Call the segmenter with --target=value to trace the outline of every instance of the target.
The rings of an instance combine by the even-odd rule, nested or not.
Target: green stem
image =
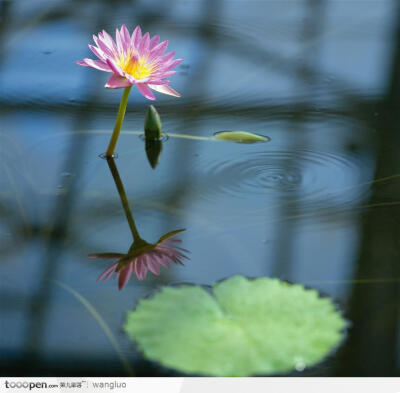
[[[118,191],[124,210],[133,238],[135,243],[142,240],[139,234],[135,224],[129,204],[124,187],[117,168],[113,157],[108,157],[107,161]]]
[[[105,156],[108,157],[113,157],[114,152],[116,145],[121,129],[125,114],[129,95],[132,86],[130,86],[125,88],[120,103],[117,117],[113,132]]]

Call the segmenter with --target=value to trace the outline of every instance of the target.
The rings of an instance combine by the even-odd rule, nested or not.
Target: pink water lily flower
[[[114,273],[117,273],[118,283],[118,289],[121,290],[127,283],[132,275],[135,274],[139,280],[144,280],[148,271],[158,276],[161,271],[160,266],[170,267],[169,262],[171,262],[183,265],[182,259],[190,259],[183,253],[188,253],[189,251],[176,245],[176,243],[180,243],[181,239],[174,239],[168,238],[181,231],[175,231],[163,236],[156,244],[151,244],[146,242],[141,239],[134,242],[127,254],[114,253],[92,254],[88,257],[95,258],[111,258],[116,259],[113,264],[106,269],[97,279],[97,281],[103,279],[106,281],[110,279]]]
[[[104,30],[93,36],[96,46],[90,45],[89,46],[93,53],[97,56],[98,60],[86,58],[82,61],[78,61],[77,64],[87,67],[95,68],[112,74],[105,87],[113,89],[119,88],[123,88],[135,85],[143,96],[151,100],[156,99],[151,90],[178,97],[181,95],[169,86],[170,81],[166,79],[177,72],[172,70],[184,59],[173,59],[175,52],[164,53],[168,45],[168,41],[159,42],[160,38],[158,34],[151,39],[149,33],[142,34],[140,26],[137,26],[131,36],[125,25],[122,25],[121,29],[116,31],[116,41]]]

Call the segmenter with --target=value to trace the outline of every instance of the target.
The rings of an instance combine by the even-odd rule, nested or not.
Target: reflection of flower
[[[100,275],[97,280],[104,278],[106,282],[116,271],[118,279],[118,287],[120,291],[129,280],[132,274],[136,274],[139,280],[144,280],[148,270],[156,275],[160,275],[160,265],[169,268],[169,262],[183,264],[181,259],[189,259],[184,253],[190,252],[176,245],[182,241],[178,239],[172,239],[171,237],[184,230],[178,230],[168,233],[161,237],[157,243],[153,244],[148,243],[142,239],[136,239],[127,254],[113,253],[93,254],[88,256],[94,258],[116,258],[118,259]]]
[[[164,54],[168,44],[168,41],[159,42],[160,37],[157,35],[150,39],[149,33],[145,33],[142,37],[141,29],[138,25],[131,36],[125,25],[122,25],[121,29],[116,31],[116,43],[106,31],[98,33],[98,36],[93,36],[96,46],[89,45],[89,47],[100,60],[85,59],[77,62],[77,64],[98,69],[104,71],[113,73],[105,87],[114,89],[117,88],[129,87],[135,85],[143,96],[151,100],[156,99],[150,89],[166,94],[178,97],[181,96],[175,90],[168,86],[170,81],[164,79],[176,73],[176,71],[172,71],[183,59],[173,59],[175,52]]]
[[[169,232],[160,237],[156,243],[149,243],[141,238],[135,224],[128,201],[126,193],[113,158],[108,158],[107,161],[118,191],[133,238],[133,242],[130,248],[126,254],[112,252],[91,254],[89,258],[109,258],[114,259],[114,263],[110,266],[98,277],[97,281],[103,278],[106,282],[115,273],[117,273],[119,291],[123,288],[129,280],[132,274],[136,274],[139,280],[144,280],[148,271],[149,271],[159,276],[161,265],[169,268],[169,261],[183,265],[181,259],[190,259],[184,254],[190,252],[178,246],[181,240],[172,237],[186,230],[180,229]]]

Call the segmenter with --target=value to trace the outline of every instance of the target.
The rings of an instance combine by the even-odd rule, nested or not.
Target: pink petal
[[[149,33],[145,33],[138,47],[139,54],[142,55],[147,55],[149,51],[150,39]]]
[[[114,41],[110,35],[104,30],[102,32],[102,37],[99,32],[99,37],[115,54],[118,50],[117,47]]]
[[[190,251],[186,249],[180,247],[174,246],[173,247],[177,250],[179,250],[183,252],[190,253]],[[189,257],[185,257],[188,259],[189,259]]]
[[[137,49],[139,43],[142,37],[141,29],[139,25],[135,28],[135,29],[133,33],[132,32],[131,43],[131,47]]]
[[[85,61],[81,60],[83,61],[76,61],[76,64],[86,67],[88,67],[90,66],[86,64]]]
[[[155,100],[155,96],[154,95],[146,84],[137,83],[136,85],[141,94],[145,97],[151,100]],[[158,89],[153,89],[156,90]]]
[[[100,49],[92,45],[88,45],[90,49],[100,60],[105,61],[106,57],[103,51]]]
[[[161,57],[161,61],[162,63],[166,63],[170,61],[175,55],[175,51],[171,51],[173,52],[169,52],[168,54],[164,55]]]
[[[117,266],[119,262],[120,261],[116,261],[104,271],[103,272],[97,279],[96,281],[98,281],[102,279],[106,274],[107,276],[108,278],[105,279],[107,280],[109,278],[108,276],[110,276],[114,273]]]
[[[182,58],[178,58],[180,59],[176,59],[172,61],[171,62],[164,65],[163,70],[167,70],[166,71],[171,69],[175,67],[181,63],[184,59]]]
[[[86,58],[82,61],[80,61],[76,62],[76,64],[83,66],[89,67],[104,71],[108,72],[112,72],[109,66],[103,62],[99,60],[94,60]]]
[[[163,74],[162,78],[165,78],[173,75],[176,74],[176,71],[166,71],[168,72],[163,72]]]
[[[124,75],[127,80],[133,85],[134,83],[135,85],[137,81],[136,80],[133,76],[127,73],[124,74],[126,75]]]
[[[118,75],[114,74],[110,77],[110,78],[105,85],[106,88],[113,89],[122,88],[130,86],[131,84],[127,79]]]
[[[103,51],[104,54],[110,57],[114,56],[113,55],[113,52],[101,39],[94,35],[93,34],[93,39],[96,44],[99,48],[99,49]],[[100,33],[99,34],[100,36]]]
[[[147,272],[147,268],[143,262],[139,257],[136,264],[136,274],[139,280],[144,280],[146,276]]]
[[[175,263],[182,265],[183,265],[185,264],[181,261],[180,257],[176,256],[178,255],[174,255],[170,257],[171,261],[173,261]]]
[[[161,73],[162,74],[173,69],[175,67],[184,60],[182,59],[176,59],[171,61],[171,60],[160,65],[157,69],[157,73]]]
[[[164,242],[160,244],[163,246],[168,247],[168,249],[172,250],[174,252],[175,250],[179,250],[187,253],[190,253],[190,251],[184,248],[178,246],[174,244],[170,245],[164,244]]]
[[[149,61],[150,61],[155,58],[160,56],[166,49],[168,45],[168,40],[162,42],[157,45],[152,49],[149,57]]]
[[[146,257],[145,261],[148,268],[153,274],[158,275],[160,274],[161,270],[159,264],[154,260],[152,260],[150,256],[146,256]]]
[[[149,79],[146,84],[159,85],[166,85],[170,83],[170,81],[168,80],[161,80],[155,79],[149,78],[151,79],[147,78]],[[143,81],[142,79],[141,81]]]
[[[170,268],[170,266],[168,262],[168,258],[164,258],[166,257],[161,253],[155,252],[154,251],[151,255],[153,259],[154,260],[161,265],[166,266],[164,267]]]
[[[161,36],[157,35],[155,36],[150,40],[150,44],[149,49],[151,50],[158,44],[160,37]]]
[[[113,271],[109,271],[106,275],[103,281],[106,282],[110,279],[115,272],[115,270],[111,270]]]
[[[177,255],[173,254],[169,254],[165,252],[162,252],[163,258],[167,259],[166,260],[170,259],[169,260],[175,263],[183,265],[183,263]]]
[[[127,51],[128,47],[129,49],[131,38],[129,32],[126,26],[123,24],[121,28],[121,35],[124,51]]]
[[[123,46],[121,35],[119,30],[117,28],[116,31],[116,42],[118,50],[118,51],[120,54],[124,53],[124,44]]]
[[[187,260],[189,260],[191,259],[187,256],[177,251],[175,251],[174,254],[175,257],[179,258],[183,258]]]
[[[114,73],[121,76],[124,76],[124,74],[122,70],[114,61],[114,60],[108,58],[106,61],[109,66]]]
[[[150,79],[149,77],[144,77],[146,78],[142,78],[139,80],[135,80],[135,84],[138,83],[142,84],[143,85],[147,85],[149,83]]]
[[[163,265],[167,267],[168,268],[170,268],[170,266],[168,262],[168,259],[172,259],[165,255],[161,255],[163,256],[159,256],[158,259],[159,259],[158,262]]]
[[[167,85],[160,85],[148,84],[148,88],[149,87],[154,90],[163,94],[169,95],[177,97],[178,97],[182,96],[176,91]]]
[[[165,266],[169,267],[169,265],[167,261],[169,260],[175,263],[183,264],[179,259],[177,255],[158,249],[155,253],[158,259],[157,258],[158,263],[159,263]]]
[[[189,260],[190,260],[190,258],[178,251],[170,248],[171,247],[159,245],[157,246],[157,250],[164,254],[168,255],[171,258],[183,258]]]
[[[176,71],[165,71],[167,72],[162,71],[158,71],[151,76],[156,77],[158,77],[160,79],[168,77],[172,75],[176,74]]]
[[[133,262],[131,262],[121,270],[118,279],[118,289],[120,290],[124,289],[123,288],[129,280],[131,276],[133,268]]]
[[[184,265],[184,263],[177,257],[173,257],[169,258],[175,263],[182,265]]]

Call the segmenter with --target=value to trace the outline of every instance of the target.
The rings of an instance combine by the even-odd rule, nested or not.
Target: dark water
[[[299,375],[340,376],[399,376],[400,188],[400,13],[395,1],[238,1],[61,1],[0,1],[0,253],[1,301],[0,367],[2,375],[126,375],[118,354],[97,321],[77,299],[56,282],[68,285],[89,301],[108,324],[124,356],[140,375],[156,375],[163,372],[142,361],[121,329],[126,311],[160,285],[182,282],[209,284],[234,274],[277,277],[314,287],[341,303],[352,326],[342,348],[319,367]],[[106,148],[122,91],[104,90],[105,73],[76,66],[73,61],[90,56],[87,46],[92,34],[106,28],[110,33],[124,22],[131,29],[139,23],[145,30],[170,40],[170,48],[186,59],[172,80],[172,86],[183,94],[181,100],[158,95],[156,103],[169,139],[165,141],[159,165],[154,171],[147,161],[143,141],[139,136],[148,102],[135,91],[130,97],[116,162],[141,236],[153,242],[166,232],[182,227],[188,230],[180,236],[191,253],[191,261],[140,282],[133,278],[120,293],[114,279],[106,283],[94,281],[109,262],[87,259],[87,254],[108,251],[126,252],[130,245],[130,232],[107,162],[98,157]],[[269,136],[272,142],[249,145],[207,140],[214,132],[231,128]],[[172,134],[206,137],[197,139],[176,137]]]

